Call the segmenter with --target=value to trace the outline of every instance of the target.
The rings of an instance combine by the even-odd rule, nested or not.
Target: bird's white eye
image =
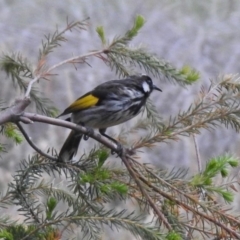
[[[145,80],[142,84],[143,89],[145,93],[150,92],[150,86],[149,85]]]

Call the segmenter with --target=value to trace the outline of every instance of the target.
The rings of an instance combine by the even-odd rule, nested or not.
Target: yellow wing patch
[[[84,97],[78,99],[70,105],[68,109],[71,109],[71,111],[75,111],[91,107],[96,105],[96,104],[99,100],[100,99],[90,94],[89,94],[85,96],[82,96]]]

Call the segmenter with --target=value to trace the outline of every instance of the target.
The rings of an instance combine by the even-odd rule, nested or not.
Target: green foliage
[[[110,171],[109,171],[106,169],[101,169],[97,168],[92,171],[94,172],[88,173],[87,173],[80,175],[80,181],[83,183],[88,183],[92,184],[98,182],[98,181],[102,181],[106,180],[110,178]]]
[[[96,31],[98,34],[101,40],[103,45],[107,44],[106,43],[105,33],[104,30],[103,26],[98,26],[96,29]]]
[[[7,240],[19,240],[23,238],[27,235],[34,230],[35,230],[35,227],[30,225],[29,226],[17,225],[14,225],[10,226],[0,232],[0,237]],[[43,239],[44,240],[44,238],[42,234],[39,233],[32,237],[26,238],[26,240],[39,240]]]
[[[213,182],[214,178],[219,174],[224,178],[228,176],[229,172],[228,168],[229,166],[233,167],[237,167],[239,163],[239,159],[235,158],[228,154],[227,154],[211,159],[207,162],[205,169],[202,173],[196,174],[191,181],[191,184],[194,186],[203,188],[209,192],[214,192],[222,196],[226,202],[231,202],[235,199],[233,199],[233,194],[220,186],[218,188]]]
[[[4,125],[3,124],[1,132],[8,138],[12,139],[16,144],[20,144],[24,140],[22,135],[20,131],[17,129],[16,125],[11,123],[8,123]],[[3,149],[5,149],[4,146]]]
[[[58,28],[53,34],[51,34],[45,35],[45,39],[42,42],[42,48],[39,49],[39,62],[40,62],[49,54],[56,48],[61,46],[61,43],[66,42],[67,40],[64,36],[64,35],[67,31],[71,31],[75,29],[85,29],[86,27],[87,22],[88,18],[86,20],[73,22],[67,22],[67,25],[65,29],[59,32]]]
[[[0,233],[0,238],[3,238],[5,240],[14,240],[13,235],[10,233],[5,229],[3,230],[1,230]]]
[[[226,190],[226,188],[220,186],[208,185],[210,186],[205,186],[204,189],[206,190],[209,195],[209,198],[210,196],[211,198],[210,193],[215,193],[222,197],[227,203],[232,203],[234,201],[234,197],[233,193],[228,190]]]
[[[171,80],[181,85],[191,84],[199,79],[199,73],[193,70],[188,67],[184,67],[179,70],[174,67],[169,63],[162,59],[160,59],[153,55],[148,52],[146,48],[140,47],[128,47],[129,42],[133,40],[138,34],[142,27],[144,26],[145,20],[141,15],[136,16],[133,27],[126,32],[122,37],[117,37],[105,48],[104,53],[106,54],[109,61],[107,63],[113,71],[114,69],[117,75],[122,76],[127,76],[131,74],[131,69],[138,67],[145,70],[149,74],[153,75],[155,77]],[[97,28],[97,32],[103,44],[106,45],[106,40],[103,27],[102,26]]]
[[[59,235],[58,230],[56,230],[50,227],[46,228],[46,232],[44,233],[35,231],[37,230],[35,226],[31,225],[26,226],[22,225],[14,225],[7,227],[7,228],[0,231],[0,238],[6,240],[22,240],[20,239],[29,240],[57,240]],[[35,232],[35,234],[36,235],[27,237],[29,236],[28,235],[33,232]]]
[[[0,63],[0,68],[7,73],[7,75],[12,81],[14,85],[14,87],[18,88],[23,92],[25,92],[31,79],[32,79],[34,75],[31,64],[29,63],[27,59],[23,57],[20,53],[16,53],[18,54],[13,54],[10,56],[6,54],[4,54]],[[56,116],[57,109],[53,105],[51,101],[47,98],[42,96],[43,94],[35,87],[34,86],[32,90],[30,93],[30,98],[32,99],[36,106],[36,108],[38,112],[48,116]]]
[[[123,196],[127,194],[128,190],[128,189],[127,185],[117,182],[113,182],[109,184],[104,184],[99,187],[100,191],[101,192],[105,194],[113,193],[115,192]]]
[[[198,96],[185,112],[180,110],[176,116],[170,117],[168,121],[160,122],[160,118],[155,114],[154,108],[148,104],[147,109],[149,115],[152,114],[151,118],[153,118],[155,122],[160,123],[157,127],[152,129],[147,136],[134,143],[134,150],[144,146],[148,147],[152,147],[154,143],[167,142],[173,140],[178,140],[181,136],[188,137],[194,134],[200,134],[201,130],[204,129],[212,130],[222,125],[228,128],[230,127],[234,129],[238,132],[240,128],[240,117],[239,112],[240,106],[238,89],[240,84],[240,79],[235,76],[228,77],[228,75],[223,78],[218,78],[215,82],[211,82],[210,86],[206,88],[202,88]],[[228,87],[228,92],[225,91]],[[148,109],[154,109],[152,111]]]
[[[98,239],[102,224],[110,224],[114,228],[122,228],[128,230],[136,236],[146,237],[149,239],[162,239],[162,235],[158,233],[157,228],[148,226],[142,223],[142,218],[135,214],[124,211],[117,211],[113,209],[109,211],[104,210],[101,201],[109,201],[114,197],[115,200],[117,195],[127,195],[127,185],[110,178],[110,171],[102,168],[99,168],[95,159],[88,159],[97,156],[98,150],[91,152],[89,156],[83,156],[78,163],[62,163],[59,165],[47,159],[42,158],[40,155],[35,155],[27,161],[23,161],[18,172],[14,177],[14,181],[9,186],[9,192],[11,195],[11,201],[15,204],[20,206],[19,212],[24,215],[26,219],[26,223],[33,221],[38,228],[26,230],[24,234],[28,236],[38,236],[37,233],[41,234],[44,229],[54,232],[52,228],[46,228],[48,226],[56,226],[67,221],[66,230],[68,227],[68,223],[74,223],[81,227],[84,235],[92,239]],[[68,191],[73,192],[72,198],[69,202],[69,195],[64,194],[62,189],[56,189],[53,183],[45,184],[42,180],[39,184],[35,184],[39,178],[43,178],[45,172],[53,174],[59,173],[60,171],[64,172],[66,176],[71,175],[69,179]],[[56,208],[59,201],[67,203],[66,211],[61,213]],[[86,166],[86,157],[90,162],[87,168],[90,173],[81,174],[83,166]],[[48,197],[46,204],[39,200],[39,196],[44,197]],[[68,209],[71,205],[73,210]],[[52,196],[49,197],[50,192]],[[44,212],[47,214],[42,214]]]
[[[96,151],[99,161],[93,169],[86,172],[80,174],[79,177],[80,184],[90,184],[90,188],[94,189],[94,192],[98,192],[104,194],[110,194],[114,196],[115,192],[116,193],[123,196],[127,194],[128,190],[128,186],[124,184],[115,180],[112,180],[112,175],[110,170],[101,167],[106,159],[107,159],[108,155],[107,151],[103,149],[101,149]]]
[[[197,79],[198,81],[200,77],[200,73],[190,68],[192,67],[186,65],[181,68],[183,69],[180,69],[179,73],[187,77],[185,77],[187,83],[191,84],[197,81]]]
[[[52,219],[52,216],[53,212],[57,205],[57,201],[54,197],[50,197],[47,201],[46,216],[46,217],[48,220]]]
[[[217,174],[221,174],[223,178],[224,177],[228,176],[228,166],[235,167],[237,167],[239,163],[239,159],[235,158],[228,154],[224,154],[226,155],[218,156],[220,157],[213,158],[208,161],[204,171],[203,172],[196,175],[194,177],[191,182],[194,186],[203,187],[201,186],[207,185],[211,185],[212,183],[213,178],[217,176]]]
[[[4,55],[3,56],[1,60],[1,69],[6,72],[6,74],[10,77],[11,77],[15,84],[16,84],[15,80],[18,80],[20,72],[23,77],[32,78],[33,76],[32,66],[31,65],[26,58],[22,58],[24,57],[19,53],[15,53],[10,56],[6,54]]]
[[[115,191],[121,195],[126,195],[128,192],[128,186],[126,184],[122,184],[122,183],[115,181],[117,182],[112,182],[110,186],[111,190],[114,191]]]
[[[127,41],[131,41],[134,37],[136,37],[141,29],[144,25],[145,24],[145,20],[143,16],[139,15],[137,16],[136,16],[133,27],[129,30],[128,30],[125,35],[125,39],[126,43]]]
[[[111,50],[116,47],[118,47],[126,45],[135,37],[136,37],[139,32],[143,26],[145,22],[144,18],[140,15],[136,16],[133,27],[127,31],[124,35],[125,36],[115,38],[112,42],[111,44],[110,42],[109,49]]]
[[[39,59],[38,66],[34,69],[27,59],[23,57],[21,53],[16,53],[9,55],[4,53],[0,63],[0,67],[14,83],[14,87],[18,87],[21,91],[25,93],[30,82],[34,77],[44,71],[45,63],[45,57],[50,53],[57,47],[60,46],[60,43],[65,41],[64,33],[67,31],[70,31],[74,29],[85,29],[86,22],[85,20],[81,22],[73,22],[67,23],[67,27],[62,31],[60,32],[57,30],[52,34],[45,36],[45,41],[42,42],[42,47],[39,51]],[[51,117],[57,117],[58,111],[49,98],[44,97],[44,93],[40,92],[34,85],[30,92],[30,97],[33,101],[36,106],[38,112]],[[44,75],[41,77],[45,79],[50,76],[48,74]]]
[[[181,234],[180,236],[179,234],[175,232],[171,232],[167,234],[169,235],[166,236],[166,240],[182,240]]]
[[[109,152],[107,151],[105,150],[107,149],[99,149],[98,153],[97,151],[98,159],[98,167],[101,168],[109,156]]]

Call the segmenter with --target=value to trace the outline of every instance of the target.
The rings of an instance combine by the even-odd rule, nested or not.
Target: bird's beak
[[[153,89],[158,91],[162,92],[162,90],[154,85],[153,84]]]

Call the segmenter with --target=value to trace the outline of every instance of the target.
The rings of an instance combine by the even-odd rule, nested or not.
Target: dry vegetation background
[[[154,79],[155,84],[163,90],[161,94],[153,93],[151,99],[155,102],[164,121],[178,113],[179,109],[186,109],[196,97],[202,85],[207,86],[211,83],[209,79],[215,79],[221,74],[236,73],[240,72],[240,49],[239,45],[240,33],[239,27],[240,21],[240,2],[236,0],[207,0],[197,1],[185,0],[181,1],[171,0],[123,0],[119,1],[109,0],[74,0],[68,1],[48,0],[5,0],[0,2],[0,52],[20,52],[36,64],[40,45],[44,35],[54,32],[57,24],[59,31],[66,26],[66,17],[70,20],[82,20],[90,16],[90,23],[88,31],[67,33],[68,42],[52,54],[49,59],[49,64],[57,63],[73,55],[79,55],[102,46],[94,29],[101,24],[105,27],[107,37],[111,38],[122,33],[132,25],[134,17],[138,14],[143,15],[147,22],[138,37],[134,40],[135,44],[143,44],[158,56],[169,61],[179,68],[186,64],[201,72],[201,82],[185,89],[168,82],[164,79]],[[76,70],[72,65],[64,66],[51,81],[41,82],[38,87],[44,92],[45,96],[51,99],[61,112],[67,105],[93,87],[104,81],[117,78],[116,74],[113,72],[98,59],[89,59],[89,65],[78,65]],[[152,159],[157,166],[184,166],[196,170],[196,156],[193,139],[183,137],[181,141],[157,146],[152,150],[146,150],[143,155],[145,160]],[[203,131],[197,138],[200,154],[203,161],[227,151],[240,155],[239,140],[239,135],[230,129],[226,129],[222,126],[213,132]],[[59,149],[67,134],[68,130],[38,124],[28,125],[28,131],[33,139],[45,151],[49,146]],[[9,153],[0,160],[0,182],[4,185],[11,180],[12,171],[18,168],[18,163],[23,158],[34,152],[26,143],[16,147],[18,151],[10,151],[17,146],[9,145]],[[6,99],[6,104],[12,103],[19,93],[14,92],[12,82],[0,71],[1,83],[0,93],[1,99]],[[133,124],[133,121],[120,127],[113,127],[107,131],[113,134],[117,134],[121,128]],[[88,144],[84,143],[79,155]]]

